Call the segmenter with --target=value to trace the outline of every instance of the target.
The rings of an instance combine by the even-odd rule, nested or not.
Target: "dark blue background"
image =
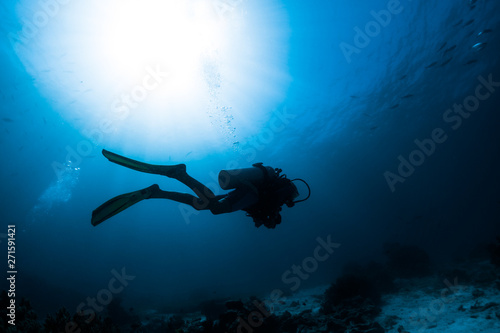
[[[445,111],[474,93],[480,76],[499,82],[500,6],[496,1],[477,1],[474,9],[465,1],[400,1],[405,11],[392,17],[392,22],[347,62],[339,46],[343,42],[354,45],[355,26],[362,27],[373,19],[369,11],[386,9],[387,1],[358,1],[345,4],[335,1],[283,1],[280,5],[288,16],[291,34],[286,62],[292,80],[285,99],[275,109],[286,111],[294,117],[269,140],[259,134],[244,139],[258,143],[200,159],[169,161],[167,156],[155,156],[155,162],[187,163],[189,173],[204,183],[214,183],[210,171],[215,174],[233,160],[243,167],[258,161],[282,169],[291,178],[305,178],[312,188],[311,200],[283,210],[283,223],[274,230],[256,229],[243,212],[214,216],[207,212],[191,215],[187,224],[177,203],[154,200],[143,202],[95,228],[89,223],[92,210],[110,197],[157,183],[164,189],[185,190],[173,180],[142,174],[110,163],[99,153],[103,146],[95,146],[90,154],[64,172],[62,181],[54,174],[53,163],[65,161],[68,147],[76,147],[85,137],[51,108],[53,102],[40,94],[34,76],[27,73],[8,42],[7,34],[20,28],[14,5],[2,5],[0,99],[1,211],[3,233],[9,223],[17,226],[18,293],[31,299],[36,309],[53,310],[65,304],[72,312],[78,304],[107,286],[114,269],[136,276],[121,294],[125,303],[140,308],[177,308],[206,299],[269,293],[276,288],[286,291],[292,286],[281,281],[284,272],[313,254],[319,236],[342,245],[299,287],[330,283],[345,262],[381,259],[383,242],[394,241],[422,246],[438,264],[469,253],[475,247],[494,238],[500,231],[500,176],[499,86],[456,131],[442,118]],[[385,171],[397,173],[400,155],[407,159],[417,147],[413,141],[428,139],[435,128],[442,128],[448,137],[404,183],[397,183],[393,193],[384,178]],[[489,43],[478,53],[471,47],[478,42]],[[493,31],[478,38],[477,34],[486,28]],[[260,124],[263,134],[271,125]]]

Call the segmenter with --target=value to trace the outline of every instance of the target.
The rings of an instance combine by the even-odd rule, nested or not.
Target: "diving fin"
[[[117,154],[111,152],[104,149],[103,148],[102,153],[108,160],[112,162],[126,167],[137,171],[154,174],[162,175],[174,178],[180,172],[186,172],[186,164],[171,165],[173,166],[163,165],[155,165],[137,161]]]
[[[143,200],[151,197],[154,192],[159,190],[159,186],[156,184],[144,189],[120,195],[109,200],[100,206],[92,212],[91,224],[95,226],[101,223],[129,207]]]

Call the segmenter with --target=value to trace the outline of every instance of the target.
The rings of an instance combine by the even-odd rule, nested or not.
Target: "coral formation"
[[[474,265],[470,262],[456,263],[430,275],[430,259],[424,251],[415,247],[393,243],[385,245],[385,253],[388,259],[386,264],[370,263],[366,265],[350,264],[344,268],[344,273],[326,289],[322,287],[313,293],[286,294],[278,303],[267,303],[255,297],[245,300],[212,300],[201,303],[194,314],[162,314],[152,309],[146,317],[137,315],[132,308],[124,310],[121,298],[114,298],[101,314],[91,318],[80,313],[72,314],[63,308],[39,321],[28,300],[23,299],[17,304],[15,328],[6,322],[6,310],[9,300],[7,293],[3,291],[0,296],[1,314],[0,331],[9,333],[16,332],[44,333],[55,332],[104,332],[199,333],[230,333],[234,332],[273,333],[317,332],[332,333],[362,332],[381,333],[387,331],[409,332],[423,327],[434,328],[444,325],[432,318],[416,312],[415,307],[409,305],[408,299],[420,302],[419,309],[442,301],[442,308],[449,304],[456,311],[446,319],[448,323],[467,313],[470,320],[484,320],[491,323],[500,318],[500,300],[492,296],[500,286],[495,275],[495,266],[500,245],[490,246],[491,264],[483,259]],[[407,314],[401,315],[408,305]],[[442,316],[452,312],[451,308]],[[445,293],[443,287],[449,288]],[[465,282],[467,286],[459,285]]]
[[[9,305],[9,298],[7,293],[4,289],[0,295],[0,304],[1,308],[0,312],[1,316],[0,321],[0,330],[7,333],[20,332],[40,332],[41,328],[41,324],[37,320],[37,315],[33,310],[29,301],[23,298],[20,301],[16,306],[15,326],[8,324],[9,317],[7,315],[7,308]]]
[[[431,274],[431,265],[429,255],[424,251],[416,246],[406,245],[402,245],[398,243],[384,243],[384,253],[387,257],[387,267],[395,277],[404,278],[422,277]]]
[[[338,280],[328,288],[325,293],[325,301],[323,305],[323,311],[326,313],[331,313],[333,308],[337,306],[350,301],[354,298],[358,297],[369,300],[372,304],[379,304],[381,295],[372,282],[368,279],[363,277],[352,275],[344,275],[336,279]]]
[[[490,254],[490,260],[492,264],[498,267],[500,267],[500,236],[497,236],[497,243],[495,244],[489,244],[487,248]]]

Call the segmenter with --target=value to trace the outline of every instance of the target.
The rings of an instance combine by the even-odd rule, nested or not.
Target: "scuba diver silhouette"
[[[142,172],[161,175],[178,180],[190,188],[197,196],[184,193],[164,191],[156,184],[144,189],[120,195],[109,200],[93,211],[91,223],[95,226],[133,205],[145,199],[151,199],[155,198],[168,199],[192,206],[195,210],[209,210],[215,215],[243,210],[248,216],[252,217],[256,227],[264,226],[274,229],[276,225],[281,223],[281,217],[280,213],[283,203],[292,208],[296,203],[307,200],[310,196],[310,187],[303,179],[289,179],[283,174],[281,169],[265,166],[261,163],[253,164],[251,168],[220,171],[218,178],[221,189],[233,191],[222,195],[216,195],[207,187],[187,174],[185,164],[171,165],[152,165],[121,156],[103,149],[102,153],[110,161],[128,168]],[[299,196],[297,188],[294,184],[296,180],[301,181],[307,186],[309,193],[305,199],[293,201]]]

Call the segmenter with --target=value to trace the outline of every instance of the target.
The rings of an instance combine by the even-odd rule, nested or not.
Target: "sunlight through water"
[[[229,149],[237,142],[257,133],[273,111],[283,100],[290,81],[287,71],[287,46],[289,35],[287,17],[283,10],[271,1],[225,1],[119,0],[98,1],[53,1],[51,6],[33,1],[22,1],[17,10],[21,25],[15,41],[15,50],[27,70],[33,77],[39,90],[63,117],[97,145],[136,156],[153,155],[181,159],[191,152],[190,159]]]

